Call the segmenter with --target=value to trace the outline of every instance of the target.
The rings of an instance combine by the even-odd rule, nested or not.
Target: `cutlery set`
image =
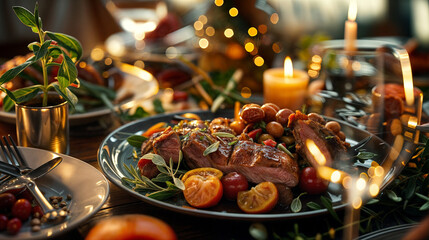
[[[0,149],[1,147],[0,156],[0,172],[4,174],[0,179],[0,193],[15,189],[29,190],[42,209],[47,220],[52,221],[63,218],[67,215],[67,212],[60,209],[54,209],[53,207],[45,197],[36,184],[35,180],[42,177],[48,173],[61,163],[62,159],[61,157],[56,157],[50,160],[38,167],[33,169],[29,167],[26,161],[22,156],[12,137],[9,134],[7,139],[4,135],[3,137],[3,141],[0,140]]]

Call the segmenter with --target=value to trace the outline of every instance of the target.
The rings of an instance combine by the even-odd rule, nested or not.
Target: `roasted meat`
[[[228,170],[233,169],[238,172],[243,174],[250,182],[257,183],[268,181],[275,183],[282,183],[289,187],[297,186],[298,180],[298,166],[296,160],[290,157],[289,155],[282,151],[272,147],[263,145],[249,141],[239,141],[235,146],[228,164]]]
[[[310,164],[314,166],[318,166],[319,164],[316,158],[318,156],[314,156],[307,147],[305,142],[309,139],[312,140],[326,159],[325,165],[330,166],[332,165],[332,163],[337,156],[343,156],[346,152],[346,146],[347,144],[340,140],[338,136],[330,130],[326,128],[318,122],[310,119],[303,114],[299,112],[289,118],[289,127],[292,127],[293,131],[292,130],[296,143],[296,149],[299,154],[307,160]]]
[[[153,152],[163,157],[167,162],[171,159],[172,159],[173,163],[178,163],[179,157],[179,153],[181,149],[181,143],[179,135],[170,127],[169,127],[163,131],[159,136],[154,139],[152,144],[153,146]]]

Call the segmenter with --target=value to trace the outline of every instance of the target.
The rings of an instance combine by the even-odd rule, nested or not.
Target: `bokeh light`
[[[230,38],[234,35],[234,31],[230,28],[226,28],[228,29],[225,29],[224,33],[225,37]]]

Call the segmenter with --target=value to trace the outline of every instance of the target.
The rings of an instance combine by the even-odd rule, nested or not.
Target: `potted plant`
[[[68,153],[68,109],[70,105],[72,109],[77,102],[77,98],[68,88],[74,86],[79,87],[79,82],[77,79],[77,70],[75,64],[82,57],[82,47],[78,40],[71,36],[65,34],[46,31],[42,30],[42,22],[38,12],[38,6],[37,2],[33,13],[23,7],[17,6],[13,7],[14,12],[22,23],[32,29],[39,36],[39,42],[32,42],[27,46],[34,54],[23,63],[5,72],[0,78],[0,90],[7,94],[3,103],[3,108],[10,108],[15,105],[18,141],[20,145],[43,148],[57,152],[64,153]],[[2,85],[17,77],[25,68],[37,62],[42,67],[43,83],[35,82],[30,86],[10,91]],[[48,71],[48,67],[56,67],[59,69],[56,77],[56,81],[49,82]]]

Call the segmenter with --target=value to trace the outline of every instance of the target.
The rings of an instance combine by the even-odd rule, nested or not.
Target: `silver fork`
[[[12,164],[17,166],[20,170],[20,174],[25,174],[32,170],[28,165],[26,161],[21,154],[14,141],[12,137],[8,135],[9,140],[3,135],[3,141],[0,140],[0,145],[3,159],[8,161]],[[32,194],[42,209],[45,215],[48,220],[55,220],[58,216],[59,213],[52,206],[40,190],[34,181],[30,182],[32,183],[27,184],[27,188]],[[0,182],[0,185],[10,179],[12,178],[9,176],[2,180],[4,182]]]

